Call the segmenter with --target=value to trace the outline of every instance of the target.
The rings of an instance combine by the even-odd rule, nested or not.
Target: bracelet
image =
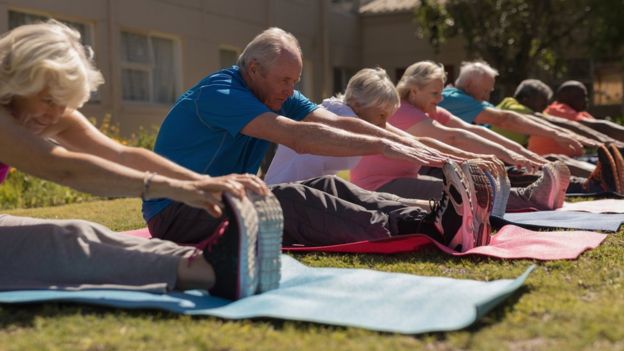
[[[145,172],[144,178],[143,181],[143,190],[141,194],[141,198],[143,201],[147,201],[147,195],[149,191],[153,177],[157,175],[157,173],[153,172]]]

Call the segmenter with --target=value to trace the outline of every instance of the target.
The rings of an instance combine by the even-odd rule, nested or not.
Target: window
[[[44,22],[52,18],[53,17],[34,14],[10,10],[9,11],[9,29],[12,29],[22,25]],[[69,21],[55,18],[53,18],[75,29],[80,33],[82,44],[87,45],[94,48],[93,31],[93,26],[90,24],[73,21]],[[95,103],[100,101],[100,94],[97,92],[92,92],[88,103]]]
[[[349,0],[332,0],[331,3],[332,7],[337,10],[344,12],[357,12],[359,3],[359,1]]]
[[[12,29],[21,25],[43,22],[48,20],[52,17],[21,12],[10,10],[9,13],[9,29]],[[92,26],[88,24],[73,21],[69,21],[56,18],[55,19],[77,30],[81,35],[81,40],[83,44],[93,46]]]
[[[355,69],[343,67],[334,67],[333,72],[333,94],[343,93],[345,90],[349,80],[351,76],[355,74]]]
[[[157,36],[139,34],[128,32],[121,32],[121,38],[122,96],[124,100],[149,103],[170,104],[174,102],[178,94],[180,86],[178,64],[177,45],[174,40]]]
[[[221,68],[226,68],[236,64],[238,57],[238,52],[236,49],[226,48],[223,47],[219,49],[219,64]]]

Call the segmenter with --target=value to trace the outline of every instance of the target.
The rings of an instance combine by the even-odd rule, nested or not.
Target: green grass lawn
[[[296,254],[296,258],[309,265],[320,267],[357,267],[422,275],[487,280],[516,277],[534,262],[539,266],[530,276],[523,288],[510,299],[469,328],[461,331],[410,336],[372,332],[359,329],[332,327],[308,323],[287,322],[276,320],[228,321],[207,317],[196,318],[152,311],[129,311],[64,304],[53,304],[21,306],[0,306],[0,350],[216,350],[453,350],[458,349],[493,350],[624,350],[624,237],[622,231],[611,236],[597,249],[582,255],[579,260],[541,263],[527,260],[505,261],[483,258],[453,258],[431,249],[412,254],[403,254],[394,256],[318,254]],[[102,223],[118,231],[143,227],[138,200],[116,200],[28,210],[5,211],[10,214],[48,218],[81,218]]]

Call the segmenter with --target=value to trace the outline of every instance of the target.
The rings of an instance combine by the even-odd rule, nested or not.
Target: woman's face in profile
[[[14,96],[11,102],[10,107],[12,115],[18,120],[18,122],[36,134],[40,133],[50,126],[57,123],[65,112],[67,106],[62,106],[55,103],[53,97],[49,94],[48,89],[44,90],[36,94],[28,96]]]

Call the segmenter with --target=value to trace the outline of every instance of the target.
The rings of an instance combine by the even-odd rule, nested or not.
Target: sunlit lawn
[[[540,263],[521,290],[505,303],[468,329],[462,331],[412,336],[379,333],[350,328],[331,327],[309,323],[286,322],[277,320],[227,321],[209,317],[194,318],[153,311],[130,311],[66,304],[42,304],[0,307],[0,350],[200,350],[205,349],[228,350],[411,350],[427,349],[522,350],[624,350],[624,237],[621,231],[610,237],[597,249],[582,255],[579,260]],[[441,276],[487,280],[516,277],[534,262],[526,260],[508,261],[479,258],[452,258],[431,249],[416,253],[392,256],[316,254],[294,255],[298,259],[311,266],[326,267],[360,267],[430,276]],[[9,214],[49,218],[82,218],[102,223],[118,231],[143,227],[138,200],[114,200],[39,209],[4,211]]]

